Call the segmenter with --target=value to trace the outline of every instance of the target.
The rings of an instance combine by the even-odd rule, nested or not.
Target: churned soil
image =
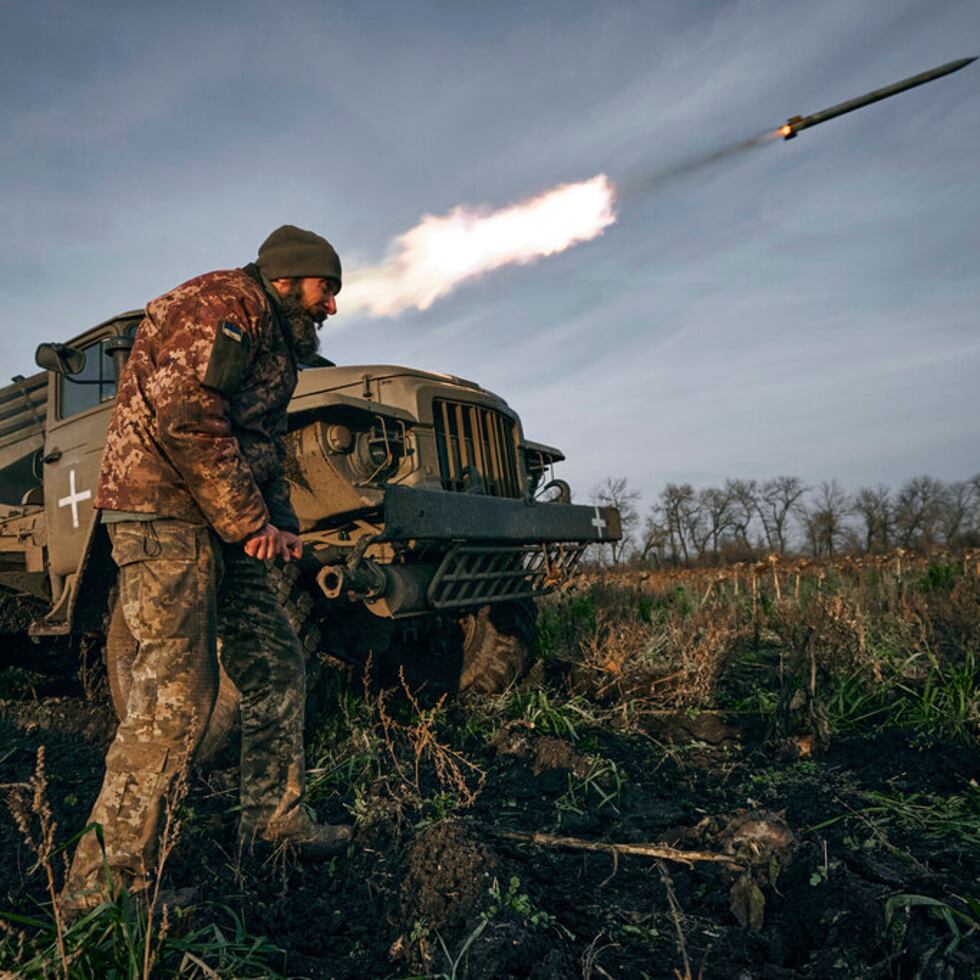
[[[321,864],[301,864],[289,853],[260,863],[235,846],[235,766],[196,775],[185,805],[184,830],[165,873],[172,887],[199,886],[203,905],[195,914],[220,919],[223,906],[237,911],[249,932],[267,936],[284,952],[272,966],[286,976],[354,978],[450,975],[488,978],[651,977],[696,976],[734,978],[851,977],[974,977],[980,954],[979,933],[957,918],[960,941],[944,916],[905,895],[950,902],[979,895],[980,854],[943,821],[904,819],[875,800],[903,800],[912,815],[917,801],[976,798],[978,759],[970,749],[947,743],[918,748],[897,730],[834,739],[823,754],[806,745],[777,745],[725,715],[659,715],[626,732],[614,724],[581,725],[572,738],[502,722],[491,733],[466,727],[469,708],[462,700],[448,709],[455,725],[444,738],[485,770],[487,777],[472,807],[416,808],[364,787],[324,797],[316,806],[322,820],[360,819],[352,852]],[[49,800],[62,840],[81,828],[101,782],[102,755],[113,731],[111,711],[103,690],[25,684],[19,675],[8,682],[0,709],[0,784],[28,781],[42,745]],[[46,899],[42,877],[7,807],[0,807],[0,910],[34,914]],[[728,856],[737,864],[671,861],[539,844],[506,835],[535,833],[622,844],[656,843]]]

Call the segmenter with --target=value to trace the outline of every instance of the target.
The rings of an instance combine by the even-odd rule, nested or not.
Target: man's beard
[[[300,363],[308,363],[317,355],[319,348],[318,322],[315,316],[302,305],[301,296],[301,285],[299,281],[293,281],[288,290],[280,299],[280,303],[296,358]]]

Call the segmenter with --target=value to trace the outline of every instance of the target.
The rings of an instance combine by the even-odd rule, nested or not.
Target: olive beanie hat
[[[267,279],[312,277],[333,279],[336,283],[336,292],[340,291],[342,279],[341,263],[337,252],[327,240],[311,231],[305,230],[292,225],[283,225],[272,232],[259,248],[256,264]]]

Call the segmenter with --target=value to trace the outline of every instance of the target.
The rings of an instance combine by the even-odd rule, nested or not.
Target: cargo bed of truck
[[[12,383],[0,389],[0,503],[15,505],[21,503],[24,494],[41,483],[33,456],[44,444],[48,380],[47,372],[42,372],[27,378],[16,376]]]

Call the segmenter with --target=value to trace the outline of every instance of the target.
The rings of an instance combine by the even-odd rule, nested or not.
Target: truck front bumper
[[[407,567],[401,574],[424,575],[424,608],[431,610],[459,609],[497,602],[534,597],[549,592],[573,573],[588,545],[621,539],[621,517],[615,508],[553,503],[530,503],[525,501],[391,486],[385,490],[383,540],[396,541],[445,542],[448,549],[437,567],[426,570]],[[400,605],[392,594],[387,606],[389,616],[411,615],[422,611],[418,605]]]
[[[414,540],[520,544],[563,543],[584,545],[621,540],[622,535],[619,512],[615,508],[555,503],[538,503],[474,494],[453,493],[394,486],[385,489],[383,540]]]

